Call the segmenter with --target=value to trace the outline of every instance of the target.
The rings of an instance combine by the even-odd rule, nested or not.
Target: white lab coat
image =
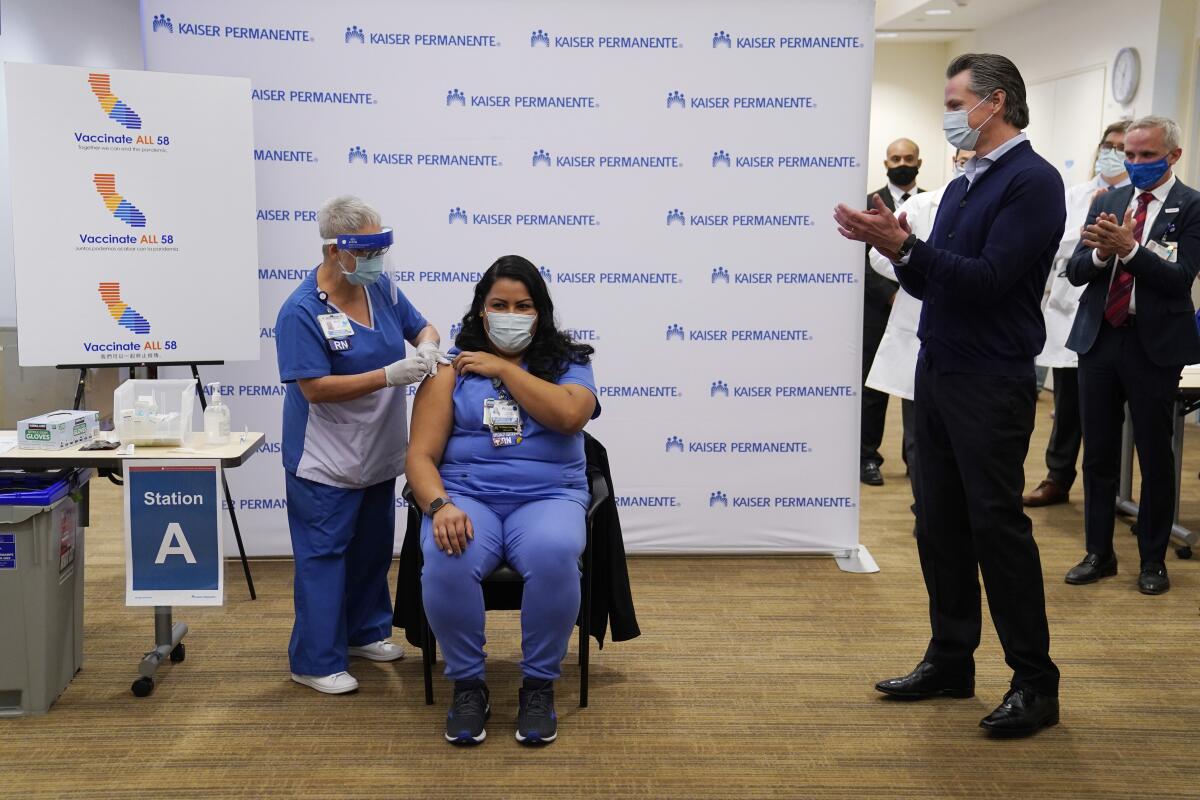
[[[1065,276],[1066,265],[1080,241],[1080,235],[1096,190],[1110,187],[1100,176],[1093,179],[1068,188],[1065,195],[1067,216],[1063,236],[1054,259],[1048,283],[1048,293],[1043,310],[1047,336],[1043,351],[1035,358],[1038,366],[1052,368],[1078,368],[1078,355],[1065,347],[1085,286],[1073,286]]]
[[[867,387],[909,400],[914,400],[915,373],[920,344],[917,335],[922,303],[901,287],[896,294],[887,325],[866,381]],[[913,195],[896,209],[896,213],[905,212],[913,233],[924,241],[931,233],[939,204],[945,190],[944,186],[936,190]],[[869,253],[872,269],[893,281],[897,280],[893,263],[873,248]]]

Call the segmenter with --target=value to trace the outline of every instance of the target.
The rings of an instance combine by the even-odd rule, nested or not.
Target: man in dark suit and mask
[[[861,482],[870,485],[882,485],[883,479],[880,470],[883,459],[879,452],[884,431],[888,394],[864,386],[885,330],[898,285],[871,269],[868,256],[865,269],[863,354],[862,377],[860,471]],[[918,172],[922,162],[917,144],[908,138],[900,138],[888,145],[884,163],[889,183],[868,196],[867,209],[872,208],[871,197],[877,194],[892,212],[913,194],[921,192],[916,183]]]
[[[1073,285],[1086,287],[1066,346],[1079,353],[1080,408],[1084,445],[1083,463],[1086,557],[1065,575],[1068,584],[1087,584],[1118,573],[1113,538],[1124,408],[1128,404],[1142,478],[1137,530],[1140,560],[1138,587],[1143,594],[1160,594],[1171,588],[1164,561],[1174,519],[1176,487],[1173,445],[1175,399],[1183,365],[1200,362],[1200,342],[1190,290],[1200,267],[1200,193],[1180,182],[1172,172],[1182,153],[1180,127],[1171,119],[1150,116],[1131,122],[1126,131],[1124,163],[1132,185],[1106,193],[1093,204],[1079,244],[1067,267],[1067,277]]]

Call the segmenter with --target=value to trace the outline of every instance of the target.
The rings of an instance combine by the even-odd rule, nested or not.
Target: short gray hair
[[[1019,71],[1013,62],[1002,55],[986,53],[980,54],[968,53],[956,57],[947,68],[946,79],[969,69],[971,75],[967,90],[982,100],[998,90],[1003,90],[1006,96],[1004,114],[1004,120],[1020,130],[1029,126],[1029,114],[1025,85]]]
[[[317,217],[321,239],[331,239],[343,234],[353,233],[370,226],[377,227],[381,226],[381,217],[374,208],[358,197],[347,195],[328,199],[319,209]]]
[[[1159,129],[1163,131],[1164,141],[1168,151],[1172,151],[1180,147],[1182,136],[1180,127],[1175,121],[1167,117],[1148,115],[1132,121],[1125,130],[1126,134],[1138,129]]]

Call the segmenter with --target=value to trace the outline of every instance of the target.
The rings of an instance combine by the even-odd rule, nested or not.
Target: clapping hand
[[[1132,251],[1135,241],[1133,234],[1134,223],[1132,210],[1127,209],[1123,220],[1119,220],[1115,215],[1107,212],[1101,212],[1094,223],[1083,228],[1082,241],[1085,246],[1095,249],[1097,256],[1105,262],[1115,253],[1120,256],[1125,257]]]
[[[840,204],[835,208],[834,217],[839,233],[847,239],[864,242],[873,247],[890,260],[895,260],[897,251],[911,233],[911,227],[908,223],[906,213],[902,212],[897,218],[876,192],[872,199],[873,208],[867,211],[860,211],[844,204]]]

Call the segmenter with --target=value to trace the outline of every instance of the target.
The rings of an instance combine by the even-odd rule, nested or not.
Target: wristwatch
[[[917,235],[914,233],[908,236],[900,246],[896,252],[896,260],[900,260],[904,258],[910,253],[918,239]]]
[[[448,497],[439,497],[432,501],[429,507],[428,516],[432,517],[436,512],[446,505],[453,503]]]

